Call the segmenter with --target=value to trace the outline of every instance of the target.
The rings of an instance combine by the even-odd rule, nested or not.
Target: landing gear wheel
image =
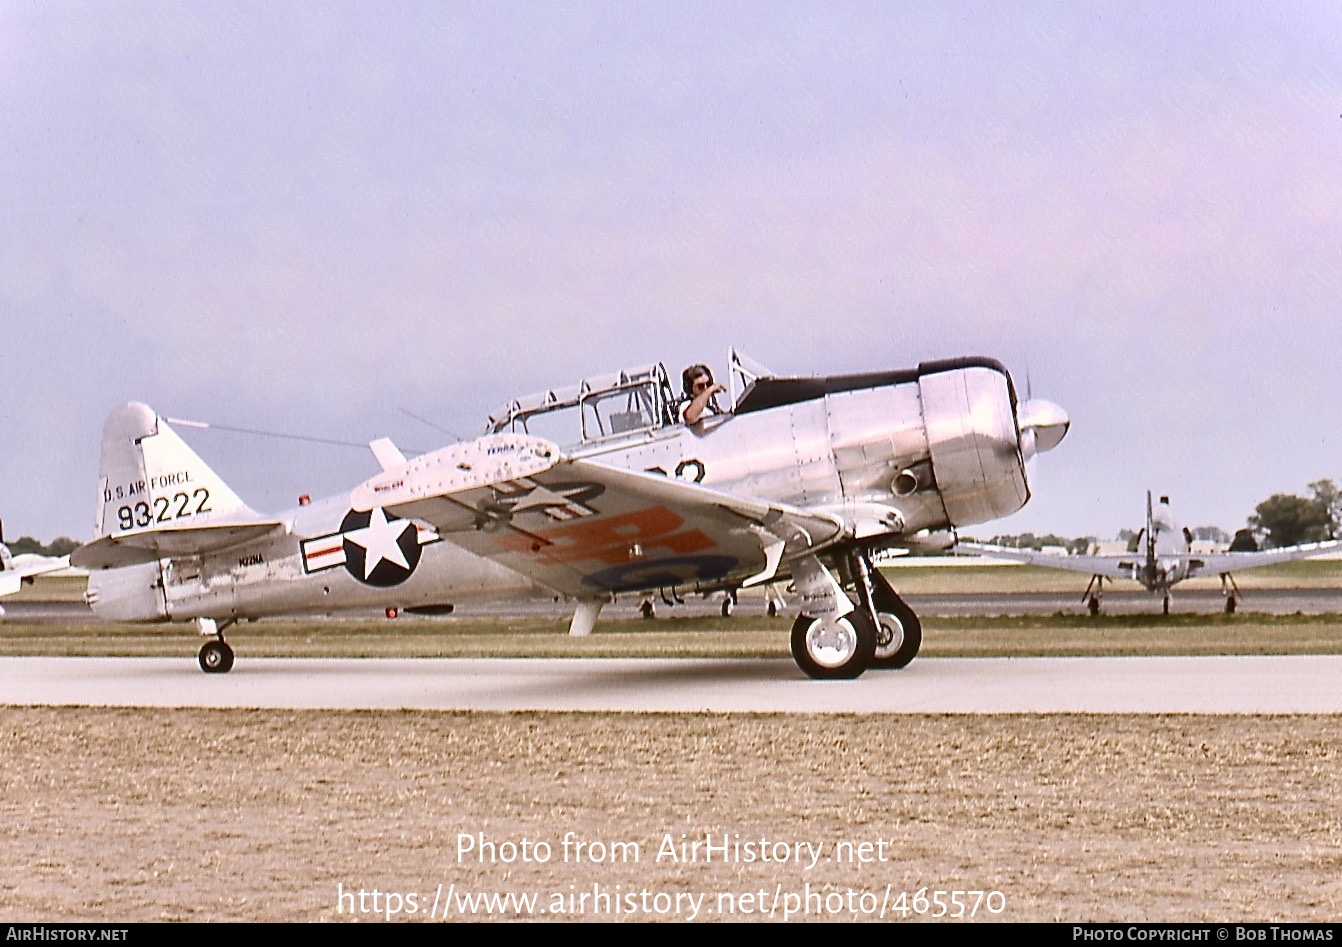
[[[651,599],[644,599],[639,606],[640,612],[643,619],[651,620],[655,618],[655,606]]]
[[[791,650],[798,667],[808,676],[815,679],[852,679],[857,677],[872,664],[876,649],[877,633],[873,620],[865,611],[857,610],[837,619],[825,620],[802,615],[794,622],[791,635]]]
[[[722,617],[727,618],[731,616],[733,611],[733,600],[729,597],[724,599],[721,605],[721,613]]]
[[[767,613],[769,617],[777,617],[777,604],[770,600],[767,605]]]
[[[1163,599],[1163,615],[1168,616],[1170,613],[1170,598],[1167,594]]]
[[[214,640],[204,643],[199,652],[198,659],[201,669],[206,673],[227,673],[234,664],[234,654],[230,646],[222,640]]]
[[[1098,598],[1092,595],[1087,598],[1087,608],[1089,613],[1092,617],[1100,615],[1100,602]]]
[[[877,645],[871,666],[878,669],[901,669],[908,665],[918,653],[922,639],[921,624],[916,614],[901,600],[896,598],[886,604],[891,610],[878,611]]]
[[[1227,597],[1225,605],[1225,614],[1234,614],[1236,610],[1237,604],[1236,597],[1232,594]]]

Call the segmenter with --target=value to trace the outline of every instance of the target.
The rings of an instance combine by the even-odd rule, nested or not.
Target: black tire
[[[1094,596],[1090,596],[1087,600],[1087,606],[1089,614],[1093,617],[1100,615],[1100,602],[1098,598]]]
[[[914,659],[920,650],[922,639],[921,622],[914,610],[896,593],[878,570],[872,570],[874,602],[880,624],[876,629],[878,642],[871,667],[881,669],[903,669]]]
[[[798,667],[810,678],[823,680],[852,679],[857,677],[870,666],[875,655],[877,632],[871,617],[864,610],[856,610],[836,620],[828,621],[803,615],[794,622],[791,635],[791,650]]]
[[[767,605],[767,613],[769,617],[776,617],[777,613],[777,606],[775,602],[769,601]]]
[[[651,600],[645,600],[639,604],[641,617],[646,620],[650,620],[655,618],[655,606]]]
[[[877,615],[879,622],[877,632],[878,642],[871,666],[878,669],[901,669],[907,666],[919,652],[922,640],[921,623],[916,614],[900,600],[899,604],[903,607],[894,611],[880,611]]]
[[[1231,595],[1226,598],[1225,611],[1226,614],[1235,614],[1237,603],[1235,595]]]
[[[207,642],[201,647],[198,658],[201,669],[206,673],[227,673],[234,664],[234,654],[230,646],[222,641],[215,640]]]
[[[733,610],[733,604],[732,599],[729,597],[724,599],[721,606],[721,614],[723,618],[731,617]]]

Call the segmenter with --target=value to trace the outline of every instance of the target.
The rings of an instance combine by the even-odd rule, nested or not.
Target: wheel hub
[[[902,646],[905,638],[903,625],[894,616],[882,613],[877,626],[877,642],[876,657],[881,658],[889,657],[897,652]]]
[[[817,664],[827,668],[838,668],[851,659],[857,648],[857,634],[851,625],[842,619],[831,621],[815,621],[806,633],[807,652]]]

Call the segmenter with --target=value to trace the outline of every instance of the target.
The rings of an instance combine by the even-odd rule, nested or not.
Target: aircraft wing
[[[431,524],[443,539],[508,567],[557,592],[580,598],[661,587],[702,588],[768,581],[788,560],[824,547],[843,537],[845,523],[837,516],[719,492],[657,474],[620,469],[589,460],[567,460],[553,444],[526,435],[500,434],[445,448],[384,472],[353,491],[354,509],[379,508]]]
[[[1013,560],[1063,570],[1116,578],[1132,578],[1134,571],[1141,563],[1140,553],[1129,553],[1117,556],[1068,555],[969,542],[960,542],[955,546],[955,550],[978,554],[992,558]]]
[[[1272,564],[1316,556],[1342,549],[1342,541],[1338,540],[1327,541],[1259,551],[1230,552],[1190,556],[1189,576],[1197,575],[1230,573]]]
[[[55,558],[44,558],[40,560],[16,563],[14,568],[0,572],[0,597],[17,593],[25,580],[36,576],[69,568],[71,564],[69,555]]]

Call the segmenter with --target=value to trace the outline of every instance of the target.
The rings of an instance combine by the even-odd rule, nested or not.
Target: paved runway
[[[1243,656],[1239,657],[1040,658],[921,658],[902,671],[868,672],[856,681],[820,682],[805,679],[788,659],[241,659],[227,675],[204,675],[193,658],[0,658],[0,705],[490,710],[673,711],[827,713],[1214,713],[1223,714],[1342,713],[1342,656]]]

